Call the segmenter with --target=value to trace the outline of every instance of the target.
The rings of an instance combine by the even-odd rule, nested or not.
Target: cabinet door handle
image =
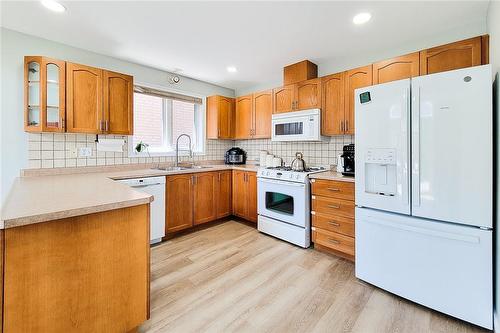
[[[109,122],[107,119],[105,122],[105,131],[108,132],[109,130]]]
[[[347,119],[345,122],[346,126],[345,124],[345,131],[348,132],[349,128],[349,124]]]
[[[336,227],[340,226],[340,224],[336,222],[330,221],[327,223],[334,226],[338,226]]]
[[[222,181],[221,180],[221,175],[222,174],[218,173],[218,182]]]
[[[329,237],[328,241],[333,244],[340,244],[340,241],[330,238]]]
[[[218,130],[218,137],[220,137],[220,127]]]
[[[328,190],[333,191],[340,191],[340,189],[336,188],[327,188]]]
[[[340,207],[341,206],[335,205],[328,205],[329,208],[339,209]]]

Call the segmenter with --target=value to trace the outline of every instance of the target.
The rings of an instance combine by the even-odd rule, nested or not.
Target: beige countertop
[[[356,178],[349,176],[345,176],[338,172],[332,171],[326,171],[324,172],[316,173],[309,175],[309,178],[312,179],[333,180],[337,181],[354,182]]]
[[[133,168],[126,170],[120,167],[119,172],[109,168],[102,172],[83,172],[68,174],[64,171],[53,169],[52,176],[45,171],[38,177],[34,171],[29,177],[20,177],[16,179],[4,205],[1,210],[0,229],[4,229],[70,217],[94,213],[149,203],[154,200],[151,195],[136,190],[113,180],[147,177],[226,170],[240,170],[256,172],[258,167],[254,165],[242,165],[238,166],[224,165],[212,165],[206,168],[169,171]]]

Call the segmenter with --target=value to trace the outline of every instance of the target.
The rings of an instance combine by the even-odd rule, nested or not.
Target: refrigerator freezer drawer
[[[356,277],[403,297],[436,310],[492,330],[493,320],[492,269],[492,231],[476,228],[427,220],[413,217],[361,208],[356,208]]]

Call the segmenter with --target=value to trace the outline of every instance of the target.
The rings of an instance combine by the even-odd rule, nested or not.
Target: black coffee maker
[[[348,145],[344,145],[343,149],[343,153],[341,156],[343,163],[343,170],[342,174],[346,176],[354,176],[355,174],[355,151],[354,144],[350,144]]]
[[[225,152],[225,164],[245,164],[246,162],[246,152],[242,149],[238,147],[234,147]]]

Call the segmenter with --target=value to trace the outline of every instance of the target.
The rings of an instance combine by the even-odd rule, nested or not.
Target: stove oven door
[[[258,178],[258,214],[304,228],[308,220],[309,208],[308,188],[307,184],[261,178]]]

